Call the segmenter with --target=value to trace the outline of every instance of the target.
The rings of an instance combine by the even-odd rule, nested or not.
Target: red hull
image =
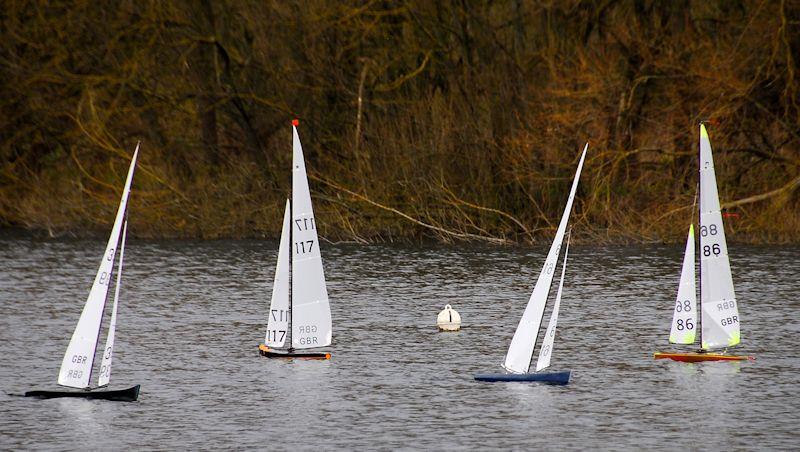
[[[715,361],[738,361],[755,360],[755,357],[749,356],[743,356],[708,353],[668,353],[656,352],[653,357],[656,359],[671,359],[675,361],[694,363],[692,362]]]

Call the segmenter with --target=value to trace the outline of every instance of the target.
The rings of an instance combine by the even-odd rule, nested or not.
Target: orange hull
[[[274,350],[263,344],[259,344],[259,353],[263,356],[270,358],[299,359],[308,359],[327,360],[331,358],[331,354],[327,352],[292,352],[284,350]]]
[[[742,356],[708,353],[667,353],[657,352],[652,356],[656,359],[671,359],[675,361],[684,362],[721,361],[738,361],[755,360],[755,357],[749,356]]]

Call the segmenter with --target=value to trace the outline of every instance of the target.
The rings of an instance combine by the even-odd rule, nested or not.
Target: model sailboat
[[[293,156],[292,199],[286,203],[265,340],[259,347],[260,353],[266,357],[328,359],[331,353],[316,351],[297,351],[328,346],[332,341],[332,325],[327,291],[302,148],[297,130],[298,120],[293,120]]]
[[[696,331],[700,330],[701,349],[694,353],[654,353],[654,359],[669,359],[686,362],[730,360],[749,360],[755,358],[748,356],[737,356],[710,352],[719,349],[726,349],[740,343],[740,318],[732,278],[719,200],[710,141],[705,126],[701,123],[700,128],[700,259],[700,278],[701,318],[698,326],[696,309],[694,229],[690,225],[669,342],[676,344],[694,344],[696,337]]]
[[[121,199],[111,234],[92,287],[61,364],[58,379],[58,385],[85,390],[80,392],[74,391],[29,391],[24,394],[28,397],[50,398],[65,397],[74,397],[123,401],[137,401],[140,385],[121,390],[96,390],[108,386],[110,381],[118,306],[127,227],[126,209],[139,148],[138,143],[128,171]],[[96,387],[91,387],[93,366],[110,282],[112,278],[117,250],[119,255],[112,311]]]
[[[545,262],[525,310],[510,344],[503,367],[511,373],[491,374],[477,374],[474,379],[482,381],[535,381],[556,384],[568,384],[572,371],[552,372],[543,372],[550,364],[566,265],[567,251],[565,251],[560,283],[550,321],[541,346],[535,373],[528,373],[546,304],[569,219],[588,145],[588,142],[582,153],[560,223]]]

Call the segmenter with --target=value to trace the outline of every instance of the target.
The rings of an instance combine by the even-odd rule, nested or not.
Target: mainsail
[[[562,295],[565,272],[567,265],[567,259],[569,248],[570,237],[568,234],[562,266],[562,270],[555,300],[554,305],[546,332],[546,333],[541,345],[536,367],[537,372],[550,366],[550,364],[554,343],[556,329]]]
[[[138,153],[139,145],[137,144],[128,172],[120,203],[110,237],[89,295],[77,325],[74,331],[61,364],[58,380],[59,385],[77,388],[89,388],[92,367],[102,320],[102,316],[106,300],[117,245],[119,240]]]
[[[311,200],[302,148],[296,126],[293,125],[292,222],[292,276],[291,289],[292,314],[291,335],[292,347],[300,349],[331,345],[332,327],[329,303]]]
[[[291,218],[291,209],[290,202],[287,198],[284,216],[273,288],[268,320],[265,344],[271,347],[282,347],[285,342],[288,330],[289,320],[289,257]]]
[[[669,342],[676,344],[690,344],[694,343],[697,331],[695,261],[694,227],[690,224],[687,240],[677,296],[674,311],[674,315],[670,333]]]
[[[504,366],[507,370],[517,373],[526,373],[530,366],[536,340],[556,267],[560,249],[563,240],[585,157],[588,147],[588,142],[582,153],[562,218],[544,264],[524,312],[513,337],[505,359]]]
[[[711,349],[732,346],[740,342],[739,314],[733,284],[720,207],[712,153],[709,137],[705,127],[700,124],[700,256],[702,327],[702,349]]]

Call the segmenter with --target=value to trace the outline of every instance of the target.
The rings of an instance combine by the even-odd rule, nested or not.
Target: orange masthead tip
[[[291,122],[293,126],[299,126],[299,119],[294,118]]]

